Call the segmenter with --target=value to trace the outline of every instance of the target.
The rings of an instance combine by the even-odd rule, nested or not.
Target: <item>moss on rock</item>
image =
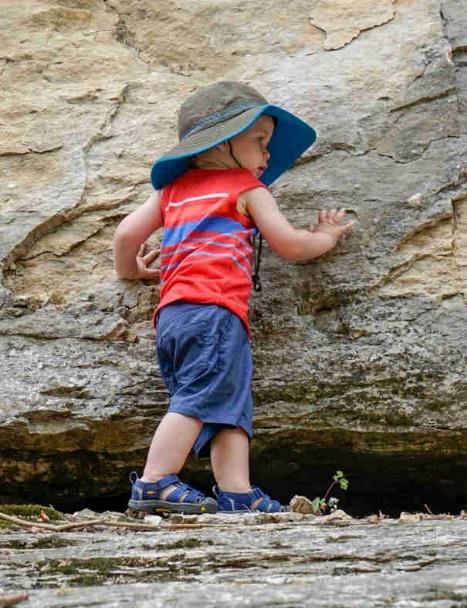
[[[64,515],[52,507],[47,507],[35,504],[0,504],[0,513],[33,521],[37,521],[37,519],[41,514],[45,514],[49,520],[54,521],[65,520]],[[11,525],[8,521],[0,520],[0,528],[10,527]]]

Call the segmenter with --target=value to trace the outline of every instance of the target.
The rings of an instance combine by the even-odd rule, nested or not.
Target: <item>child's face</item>
[[[266,170],[270,154],[267,148],[273,133],[274,127],[274,121],[270,116],[262,115],[244,132],[230,140],[234,156],[238,160],[242,167],[250,170],[257,178]],[[233,163],[232,167],[238,167],[233,158]],[[228,151],[228,143],[225,144]]]

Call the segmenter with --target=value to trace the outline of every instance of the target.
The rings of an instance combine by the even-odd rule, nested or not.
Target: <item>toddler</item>
[[[248,301],[251,292],[254,256],[253,237],[259,232],[278,255],[289,261],[307,260],[324,254],[335,246],[339,238],[351,230],[354,222],[343,224],[344,211],[333,209],[320,211],[317,224],[307,229],[294,229],[282,214],[268,188],[317,138],[314,129],[286,110],[271,104],[253,88],[238,82],[222,81],[198,90],[183,103],[179,111],[179,143],[152,165],[151,180],[155,190],[144,204],[126,217],[117,228],[114,241],[115,268],[119,276],[126,279],[150,279],[160,276],[160,302],[154,314],[160,370],[170,395],[170,404],[153,437],[142,478],[131,474],[132,488],[129,508],[142,511],[196,513],[223,511],[232,512],[255,510],[270,512],[284,511],[288,508],[249,483],[249,444],[252,434],[251,359]],[[209,497],[179,480],[178,475],[192,449],[200,456],[209,455],[216,484],[213,489],[215,498]],[[145,241],[160,227],[164,228],[161,248],[145,253]],[[160,270],[151,268],[151,263],[160,256]]]

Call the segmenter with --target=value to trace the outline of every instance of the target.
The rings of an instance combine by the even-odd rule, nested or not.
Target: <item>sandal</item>
[[[136,472],[132,472],[129,477],[132,484],[131,498],[128,503],[129,508],[136,511],[143,511],[153,513],[178,513],[191,514],[216,513],[218,509],[216,501],[212,498],[206,497],[203,493],[180,481],[176,475],[168,475],[156,482],[144,482],[139,479]],[[170,485],[174,485],[177,487],[169,493],[165,499],[160,499],[161,490]]]
[[[213,492],[217,499],[218,512],[244,513],[245,511],[273,513],[289,511],[289,506],[281,505],[279,501],[273,499],[257,487],[253,487],[251,491],[247,493],[222,492],[217,486],[213,486]],[[259,503],[253,508],[250,506],[259,499],[261,499]]]

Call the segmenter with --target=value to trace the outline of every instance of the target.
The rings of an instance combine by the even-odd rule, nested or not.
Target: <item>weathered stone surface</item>
[[[108,531],[30,534],[23,532],[5,532],[0,535],[0,574],[4,591],[28,590],[29,600],[20,606],[27,608],[84,608],[88,606],[115,607],[131,605],[154,607],[189,603],[194,606],[308,606],[352,608],[357,605],[364,607],[390,606],[424,608],[462,608],[467,601],[467,577],[465,566],[467,522],[463,519],[449,520],[433,519],[409,522],[406,517],[396,520],[384,519],[376,523],[360,520],[333,521],[328,517],[292,515],[278,516],[273,524],[268,516],[204,516],[198,520],[214,527],[190,530],[138,532],[121,530],[117,533]]]
[[[362,32],[384,24],[391,20],[395,16],[394,0],[367,0],[356,3],[350,3],[345,0],[340,0],[331,3],[325,0],[319,0],[312,5],[313,13],[310,17],[310,22],[320,30],[326,33],[326,39],[323,48],[327,50],[337,49],[350,42]]]
[[[118,281],[112,269],[112,235],[119,220],[149,195],[148,172],[152,160],[175,141],[175,111],[182,99],[198,86],[223,78],[246,80],[317,127],[319,142],[272,188],[287,216],[296,226],[307,226],[322,208],[343,206],[357,223],[353,234],[327,256],[304,265],[287,264],[265,250],[262,295],[252,299],[255,362],[256,436],[252,447],[257,478],[283,486],[283,493],[317,494],[336,468],[346,468],[357,496],[380,484],[399,496],[421,495],[425,487],[465,507],[466,419],[466,336],[467,198],[465,161],[467,146],[466,4],[460,0],[368,0],[364,2],[273,0],[266,11],[260,1],[157,3],[151,0],[42,0],[32,3],[22,0],[2,7],[1,95],[0,172],[2,179],[0,238],[1,287],[0,292],[0,474],[5,482],[0,493],[29,499],[68,500],[126,492],[128,471],[141,465],[156,422],[164,412],[167,398],[154,358],[150,317],[157,300],[157,285]],[[207,485],[206,466],[190,464],[192,471]]]

